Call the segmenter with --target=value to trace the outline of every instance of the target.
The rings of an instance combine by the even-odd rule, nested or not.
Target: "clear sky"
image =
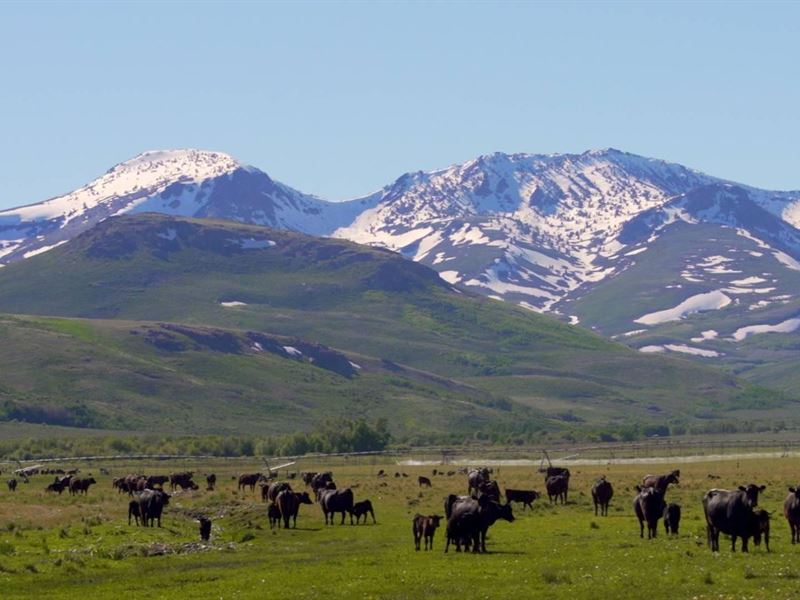
[[[147,149],[193,147],[225,151],[300,190],[336,200],[366,194],[411,170],[440,168],[490,152],[577,152],[605,146],[679,162],[718,176],[773,189],[800,189],[800,3],[580,3],[332,2],[279,3],[145,2],[140,3],[0,3],[0,208],[33,202],[77,188],[119,162]]]

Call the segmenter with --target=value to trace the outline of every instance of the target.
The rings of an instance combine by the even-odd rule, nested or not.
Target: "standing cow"
[[[792,544],[800,543],[800,486],[796,487],[789,487],[789,493],[785,500],[783,508],[785,517],[789,525],[791,532],[791,538]]]
[[[634,510],[640,525],[640,537],[644,538],[644,524],[647,523],[648,533],[648,539],[657,537],[658,521],[663,515],[665,507],[664,496],[664,492],[656,487],[647,487],[635,486],[638,494],[635,498],[633,504]]]
[[[335,513],[341,513],[341,524],[344,524],[346,514],[350,514],[350,524],[353,525],[353,493],[351,489],[347,488],[342,490],[332,490],[324,489],[319,491],[318,500],[324,514],[326,526],[329,523],[328,519],[330,514],[330,524],[333,525]]]
[[[607,516],[610,502],[613,496],[613,488],[610,482],[606,478],[605,476],[601,476],[593,485],[591,492],[594,505],[595,515],[597,516],[599,507],[601,516]]]
[[[748,552],[748,541],[752,537],[758,546],[764,533],[768,535],[769,527],[769,517],[766,511],[754,511],[757,501],[758,492],[763,490],[765,486],[758,486],[751,484],[732,491],[719,489],[711,489],[704,495],[703,504],[707,527],[707,536],[709,545],[712,551],[719,551],[719,533],[729,534],[732,544],[731,549],[735,552],[737,538],[741,537],[741,552]]]
[[[153,527],[155,522],[161,527],[161,518],[164,507],[169,504],[170,495],[166,492],[162,490],[155,490],[147,489],[138,494],[136,500],[138,500],[140,517],[142,526],[147,527]]]
[[[646,488],[649,487],[653,487],[660,491],[662,494],[666,494],[668,486],[671,484],[679,484],[680,470],[675,470],[665,475],[657,476],[648,474],[643,477],[643,483],[642,487]]]
[[[678,535],[681,516],[681,508],[678,504],[670,503],[665,507],[663,516],[665,529],[666,533],[669,534]]]
[[[567,500],[569,485],[569,477],[562,474],[562,475],[551,476],[547,478],[545,483],[549,499],[551,504],[560,500],[561,504],[566,504]]]
[[[420,542],[424,537],[424,550],[432,550],[433,546],[433,541],[436,529],[439,527],[442,517],[438,515],[433,515],[425,516],[418,514],[413,517],[412,528],[414,536],[415,550],[420,551]]]

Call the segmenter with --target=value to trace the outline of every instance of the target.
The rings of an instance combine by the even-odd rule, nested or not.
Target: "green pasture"
[[[295,598],[531,598],[544,594],[552,598],[641,598],[644,589],[648,598],[789,598],[800,590],[800,547],[793,547],[780,509],[787,487],[800,479],[796,458],[675,465],[682,470],[681,485],[669,491],[668,499],[684,506],[680,536],[667,537],[661,527],[657,540],[641,539],[631,507],[634,486],[645,473],[670,470],[670,465],[611,465],[573,468],[571,499],[566,506],[550,506],[546,499],[537,501],[532,512],[515,505],[515,523],[499,522],[490,531],[487,555],[444,553],[444,529],[438,530],[433,552],[414,551],[410,520],[415,513],[442,514],[445,494],[466,492],[465,476],[432,476],[432,469],[456,469],[451,466],[406,467],[393,464],[300,464],[299,469],[331,468],[340,487],[351,486],[357,499],[372,499],[378,524],[325,526],[318,506],[302,506],[297,529],[270,531],[259,495],[236,490],[235,473],[259,469],[258,463],[217,463],[194,468],[197,473],[214,471],[219,479],[217,491],[177,492],[165,512],[161,530],[127,525],[127,498],[111,488],[111,477],[131,472],[164,473],[185,468],[185,464],[109,466],[111,476],[99,476],[97,466],[82,468],[99,479],[86,497],[52,496],[42,491],[52,476],[38,475],[12,493],[0,490],[0,588],[3,598],[115,598],[140,594],[150,598],[263,598],[276,595]],[[726,542],[717,556],[707,550],[700,498],[709,487],[729,487],[752,481],[768,485],[761,504],[773,514],[771,552],[754,548],[750,554],[731,553]],[[531,467],[501,467],[494,472],[501,486],[544,491],[542,477]],[[589,490],[593,480],[603,473],[616,486],[609,517],[594,516]],[[212,542],[200,545],[196,516],[201,513],[213,519]],[[433,479],[432,489],[418,487],[416,477],[423,474]],[[386,479],[375,477],[381,467],[390,473]],[[394,472],[406,472],[410,477],[394,478]]]

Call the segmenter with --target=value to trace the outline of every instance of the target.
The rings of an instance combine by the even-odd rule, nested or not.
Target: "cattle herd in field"
[[[498,520],[514,521],[512,502],[521,503],[523,508],[532,508],[540,493],[532,489],[506,489],[502,503],[500,487],[489,468],[463,469],[448,472],[433,470],[433,475],[467,475],[467,495],[448,494],[444,501],[444,515],[413,515],[412,527],[415,549],[432,550],[436,529],[445,521],[445,553],[453,545],[456,551],[486,552],[486,538],[489,528]],[[253,492],[259,487],[262,500],[267,504],[267,515],[270,527],[296,527],[300,506],[318,504],[323,514],[326,525],[333,525],[337,515],[342,525],[348,515],[350,524],[377,522],[372,502],[368,498],[356,502],[352,488],[338,489],[332,473],[328,472],[301,472],[299,479],[310,491],[295,491],[289,481],[273,481],[274,477],[260,472],[242,474],[237,477],[238,489]],[[729,535],[735,552],[737,539],[741,538],[741,551],[747,552],[750,538],[757,547],[763,542],[769,551],[770,515],[758,505],[758,499],[765,486],[750,483],[733,490],[711,489],[702,497],[708,543],[712,551],[718,551],[720,532]],[[176,490],[199,490],[193,472],[186,471],[160,475],[131,474],[112,479],[113,488],[128,495],[128,523],[144,527],[161,526],[161,515]],[[638,520],[642,539],[646,526],[648,539],[657,537],[658,523],[662,518],[667,534],[678,534],[681,516],[681,506],[666,499],[670,485],[679,484],[680,470],[675,470],[663,475],[646,475],[636,489],[633,510]],[[36,470],[19,470],[6,484],[10,492],[16,491],[19,481],[27,483],[32,475],[43,474],[56,476],[44,489],[49,493],[88,494],[89,488],[97,482],[91,475],[79,477],[79,470],[46,469]],[[541,470],[550,504],[566,504],[570,487],[570,470],[552,466]],[[800,487],[790,487],[782,509],[790,528],[792,544],[800,543]],[[615,490],[606,477],[602,475],[590,488],[595,515],[606,516]],[[201,540],[209,541],[212,521],[204,515],[198,515]],[[215,474],[205,474],[206,490],[214,490],[217,482]],[[431,488],[434,484],[429,477],[418,476],[419,487]],[[381,469],[376,476],[383,478],[389,475]],[[409,477],[404,473],[396,472],[395,477]],[[292,472],[287,478],[294,480],[297,474]]]

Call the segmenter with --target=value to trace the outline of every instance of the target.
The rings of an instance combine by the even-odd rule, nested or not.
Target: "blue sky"
[[[101,174],[116,163],[147,149],[193,147],[225,151],[298,189],[335,200],[366,194],[410,170],[439,168],[489,152],[575,152],[607,146],[680,162],[718,176],[773,189],[800,189],[800,3],[454,3],[311,3],[5,3],[0,8],[0,207],[30,203],[71,190]]]

